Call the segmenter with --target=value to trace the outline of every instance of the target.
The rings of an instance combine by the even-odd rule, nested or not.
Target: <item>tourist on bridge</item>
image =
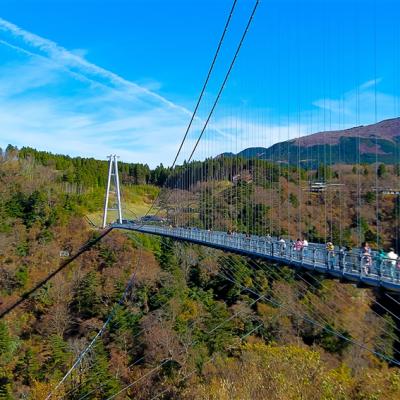
[[[384,274],[385,268],[385,262],[387,258],[387,255],[385,251],[381,248],[377,253],[376,258],[376,265],[377,273],[380,277],[381,276]]]
[[[329,269],[333,269],[335,265],[335,254],[334,252],[335,248],[332,242],[331,241],[327,241],[325,249],[326,249],[326,260],[327,268]]]
[[[400,280],[400,256],[398,256],[396,263],[397,281],[398,280]]]
[[[294,242],[293,248],[296,253],[297,257],[297,259],[301,259],[302,258],[303,242],[300,238],[296,238],[298,239]]]
[[[279,251],[280,256],[283,257],[285,254],[286,246],[286,242],[281,236],[278,241]]]
[[[388,263],[390,270],[390,275],[393,280],[394,276],[394,273],[396,269],[396,264],[398,267],[399,257],[396,253],[395,254],[394,248],[390,248],[388,253],[387,255]],[[400,272],[397,268],[397,279],[399,279],[399,272]]]
[[[368,243],[367,242],[363,242],[361,248],[361,266],[364,273],[366,274],[370,273],[372,264],[371,249]]]
[[[304,237],[302,241],[303,251],[303,256],[307,256],[309,243],[308,244],[308,240]]]
[[[341,271],[345,270],[346,260],[346,255],[350,250],[350,248],[345,246],[340,246],[339,251],[339,268]]]

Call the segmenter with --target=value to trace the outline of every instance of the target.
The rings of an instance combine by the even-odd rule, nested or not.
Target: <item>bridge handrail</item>
[[[293,241],[279,242],[277,237],[258,236],[256,235],[248,236],[238,233],[230,234],[226,232],[206,230],[195,228],[174,227],[162,225],[146,225],[129,222],[122,224],[112,224],[116,228],[126,228],[156,234],[173,237],[212,246],[239,251],[285,263],[288,263],[331,274],[338,277],[342,276],[378,286],[382,286],[382,283],[390,283],[393,288],[400,291],[400,266],[398,261],[379,256],[374,251],[369,255],[364,255],[358,250],[353,249],[349,251],[336,247],[334,251],[327,251],[324,245],[316,243],[310,243],[307,247],[300,250],[295,250]]]

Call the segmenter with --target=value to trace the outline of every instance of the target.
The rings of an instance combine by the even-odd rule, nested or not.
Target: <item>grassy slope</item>
[[[145,215],[159,191],[157,187],[150,185],[136,185],[134,186],[123,186],[121,189],[123,213],[123,216],[129,219],[133,219]],[[96,211],[88,214],[89,219],[97,225],[101,225],[103,211],[100,209]],[[109,220],[113,220],[116,219],[116,212],[112,210],[109,214]],[[111,199],[111,203],[113,203],[113,199]],[[153,212],[156,212],[156,207]]]

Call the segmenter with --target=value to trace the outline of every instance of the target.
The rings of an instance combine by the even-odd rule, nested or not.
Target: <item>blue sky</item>
[[[124,161],[146,162],[153,166],[160,162],[171,163],[185,129],[232,2],[225,0],[17,0],[1,0],[0,19],[0,147],[12,143],[60,153],[104,158],[109,153],[118,153]],[[223,151],[236,151],[250,145],[268,146],[278,141],[322,130],[335,129],[370,123],[400,115],[400,3],[394,0],[262,0],[223,96],[196,156],[200,158]],[[222,52],[199,114],[183,152],[181,162],[190,151],[235,48],[253,4],[252,0],[239,0]]]

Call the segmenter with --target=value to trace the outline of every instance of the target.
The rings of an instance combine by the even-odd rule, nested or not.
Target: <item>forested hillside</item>
[[[0,147],[0,157],[10,160],[14,159],[33,160],[38,164],[49,167],[58,172],[59,181],[76,185],[80,188],[89,187],[103,187],[106,185],[108,165],[106,161],[97,160],[92,158],[73,157],[41,151],[28,147],[24,147],[20,149],[14,146],[10,145],[3,151]],[[122,183],[129,184],[153,184],[162,185],[165,179],[162,164],[152,172],[147,164],[120,162],[119,167]]]
[[[192,245],[185,245],[141,235],[112,232],[93,248],[75,261],[25,302],[0,321],[0,399],[44,399],[69,368],[79,353],[97,333],[115,306],[133,273],[134,280],[125,302],[118,307],[107,329],[77,369],[53,397],[59,399],[106,399],[129,385],[116,399],[150,399],[156,397],[164,399],[385,399],[394,400],[400,397],[400,370],[386,359],[399,358],[396,345],[399,332],[395,317],[376,305],[377,293],[326,280],[322,276],[304,273]],[[57,164],[58,156],[24,150],[19,154],[10,149],[0,161],[0,309],[15,300],[58,266],[62,249],[73,253],[88,239],[98,234],[84,220],[85,213],[102,207],[103,178],[96,161],[79,161],[87,166],[93,163],[94,167],[81,169],[78,160],[65,157],[65,165]],[[150,187],[142,201],[148,201],[156,193]],[[68,168],[74,177],[68,181],[63,175]],[[241,195],[246,195],[252,182],[247,182]],[[282,173],[275,179],[284,179],[285,171],[277,168]],[[125,189],[135,194],[135,185]]]
[[[167,196],[163,206],[169,213],[169,218],[178,225],[198,226],[206,229],[229,230],[253,234],[269,234],[294,238],[306,235],[309,241],[325,243],[328,239],[344,246],[359,246],[364,239],[376,248],[400,247],[400,164],[391,165],[379,164],[370,165],[366,164],[345,165],[337,164],[330,166],[321,164],[315,169],[307,169],[261,160],[227,157],[220,157],[178,167],[169,172],[167,184],[174,195]]]

